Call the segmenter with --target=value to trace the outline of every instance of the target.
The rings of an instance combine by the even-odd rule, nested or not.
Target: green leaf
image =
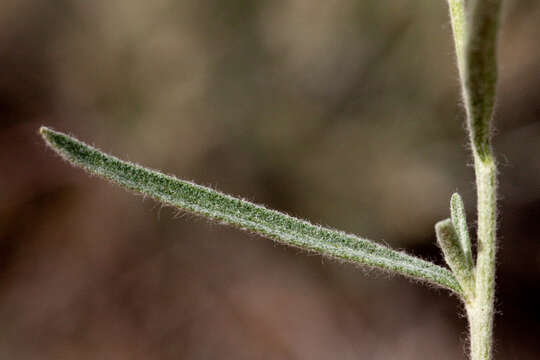
[[[465,263],[468,268],[472,271],[473,267],[473,263],[471,246],[470,237],[468,229],[465,210],[463,201],[461,197],[458,193],[454,193],[451,198],[450,206],[452,223],[457,233],[459,240],[460,247],[463,254]]]
[[[466,36],[465,38],[466,29],[465,4],[464,0],[448,0],[451,21],[454,38],[455,49],[460,77],[464,76],[464,51]]]
[[[126,188],[146,195],[166,204],[227,224],[262,235],[280,243],[319,253],[323,255],[377,268],[428,282],[451,290],[461,295],[461,288],[453,274],[448,270],[434,264],[353,235],[316,225],[287,215],[214,190],[121,160],[106,154],[68,135],[43,127],[39,130],[49,146],[65,159],[93,174],[100,176]]]
[[[467,117],[467,122],[474,155],[482,161],[488,161],[491,156],[491,123],[495,102],[497,75],[497,40],[500,18],[501,0],[448,0],[450,12],[463,95]]]
[[[460,241],[457,233],[451,220],[449,218],[436,223],[435,228],[438,243],[442,250],[445,260],[455,275],[463,290],[463,295],[469,300],[474,293],[474,275],[472,269],[468,264],[462,251]]]

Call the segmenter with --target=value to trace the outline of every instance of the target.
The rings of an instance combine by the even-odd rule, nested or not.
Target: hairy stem
[[[491,156],[484,161],[475,158],[475,168],[477,180],[478,218],[478,228],[477,232],[478,242],[476,269],[475,298],[466,305],[470,329],[471,360],[492,360],[492,348],[495,276],[496,228],[497,215],[496,204],[496,164]]]
[[[474,295],[464,297],[470,328],[471,360],[492,360],[494,299],[497,214],[496,202],[497,186],[497,170],[491,144],[491,124],[495,102],[497,73],[496,48],[501,4],[502,0],[448,0],[455,42],[462,90],[467,117],[467,122],[473,155],[476,175],[478,224],[477,237],[478,244],[475,271]]]

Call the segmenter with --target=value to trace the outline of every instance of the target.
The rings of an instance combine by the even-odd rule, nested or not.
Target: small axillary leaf
[[[467,226],[464,207],[461,197],[457,193],[452,196],[451,203],[451,219],[446,219],[438,222],[435,226],[435,230],[438,243],[443,253],[445,260],[463,289],[464,300],[468,301],[474,297],[475,281],[474,269],[471,250],[470,239]]]

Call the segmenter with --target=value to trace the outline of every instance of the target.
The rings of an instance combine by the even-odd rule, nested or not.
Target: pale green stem
[[[472,301],[466,304],[470,330],[471,360],[492,360],[493,315],[494,311],[496,233],[497,212],[496,207],[496,164],[491,156],[483,161],[475,156],[475,168],[477,180],[478,216],[478,228],[477,232],[478,242],[476,269],[476,283],[475,296]]]
[[[448,0],[453,28],[460,76],[476,173],[478,224],[477,239],[478,243],[475,273],[475,283],[474,296],[464,297],[470,328],[471,360],[492,360],[495,271],[497,212],[496,204],[497,184],[496,177],[497,173],[496,164],[491,145],[491,122],[494,108],[497,76],[496,48],[501,4],[501,0]]]

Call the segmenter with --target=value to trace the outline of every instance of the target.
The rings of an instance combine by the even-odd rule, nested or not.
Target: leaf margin
[[[81,168],[91,174],[99,176],[132,191],[144,194],[162,203],[257,234],[282,244],[292,246],[333,258],[398,274],[445,288],[461,296],[462,289],[454,275],[451,271],[436,264],[357,236],[311,223],[242,199],[136,164],[119,159],[66,134],[41,126],[40,132],[47,145],[63,158],[73,165]]]

